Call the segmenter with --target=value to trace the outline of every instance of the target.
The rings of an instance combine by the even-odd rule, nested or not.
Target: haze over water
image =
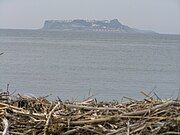
[[[84,96],[88,96],[89,91],[99,99],[111,100],[114,99],[120,99],[124,96],[136,98],[142,97],[139,92],[142,90],[146,91],[150,91],[156,87],[154,91],[161,97],[166,98],[173,97],[177,97],[180,86],[180,35],[162,35],[158,34],[148,35],[139,35],[115,33],[91,32],[67,32],[32,30],[0,30],[0,52],[5,52],[0,58],[0,88],[5,88],[7,83],[10,83],[10,88],[13,90],[17,89],[17,92],[22,93],[27,93],[44,96],[50,94],[54,97],[58,96],[63,99],[74,98],[82,99]]]

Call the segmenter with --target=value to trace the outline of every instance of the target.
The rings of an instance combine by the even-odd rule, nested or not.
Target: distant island
[[[77,19],[73,20],[46,20],[42,29],[45,30],[59,30],[64,31],[73,30],[90,31],[106,31],[126,33],[151,33],[149,34],[154,33],[156,32],[145,30],[140,30],[132,28],[128,26],[124,25],[117,20],[119,19],[107,20],[88,20]]]

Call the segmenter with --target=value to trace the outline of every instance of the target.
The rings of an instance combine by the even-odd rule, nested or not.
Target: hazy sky
[[[23,28],[21,29],[27,28],[29,29],[34,28],[38,28],[42,27],[44,20],[48,19],[78,19],[76,18],[85,19],[112,19],[117,18],[122,23],[136,28],[153,30],[157,32],[164,33],[173,33],[180,34],[180,0],[0,0],[0,28]]]

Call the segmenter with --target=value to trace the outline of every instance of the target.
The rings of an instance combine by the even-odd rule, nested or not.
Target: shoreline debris
[[[163,100],[150,96],[144,92],[140,92],[147,97],[143,101],[134,100],[130,100],[126,102],[119,102],[115,101],[111,102],[97,102],[96,99],[88,99],[81,102],[62,101],[59,99],[55,101],[49,101],[44,97],[30,97],[18,94],[17,96],[10,95],[8,91],[0,93],[0,134],[5,135],[60,135],[58,134],[67,135],[83,135],[81,134],[92,135],[94,134],[99,135],[122,135],[126,134],[129,135],[144,134],[148,135],[173,134],[180,134],[180,100]]]

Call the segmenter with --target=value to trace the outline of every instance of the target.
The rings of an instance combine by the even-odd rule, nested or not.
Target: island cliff
[[[47,30],[75,30],[92,31],[115,31],[125,33],[155,33],[152,31],[139,30],[137,29],[131,28],[125,25],[124,25],[117,20],[119,19],[107,20],[88,20],[76,19],[74,20],[46,20],[42,29]]]

